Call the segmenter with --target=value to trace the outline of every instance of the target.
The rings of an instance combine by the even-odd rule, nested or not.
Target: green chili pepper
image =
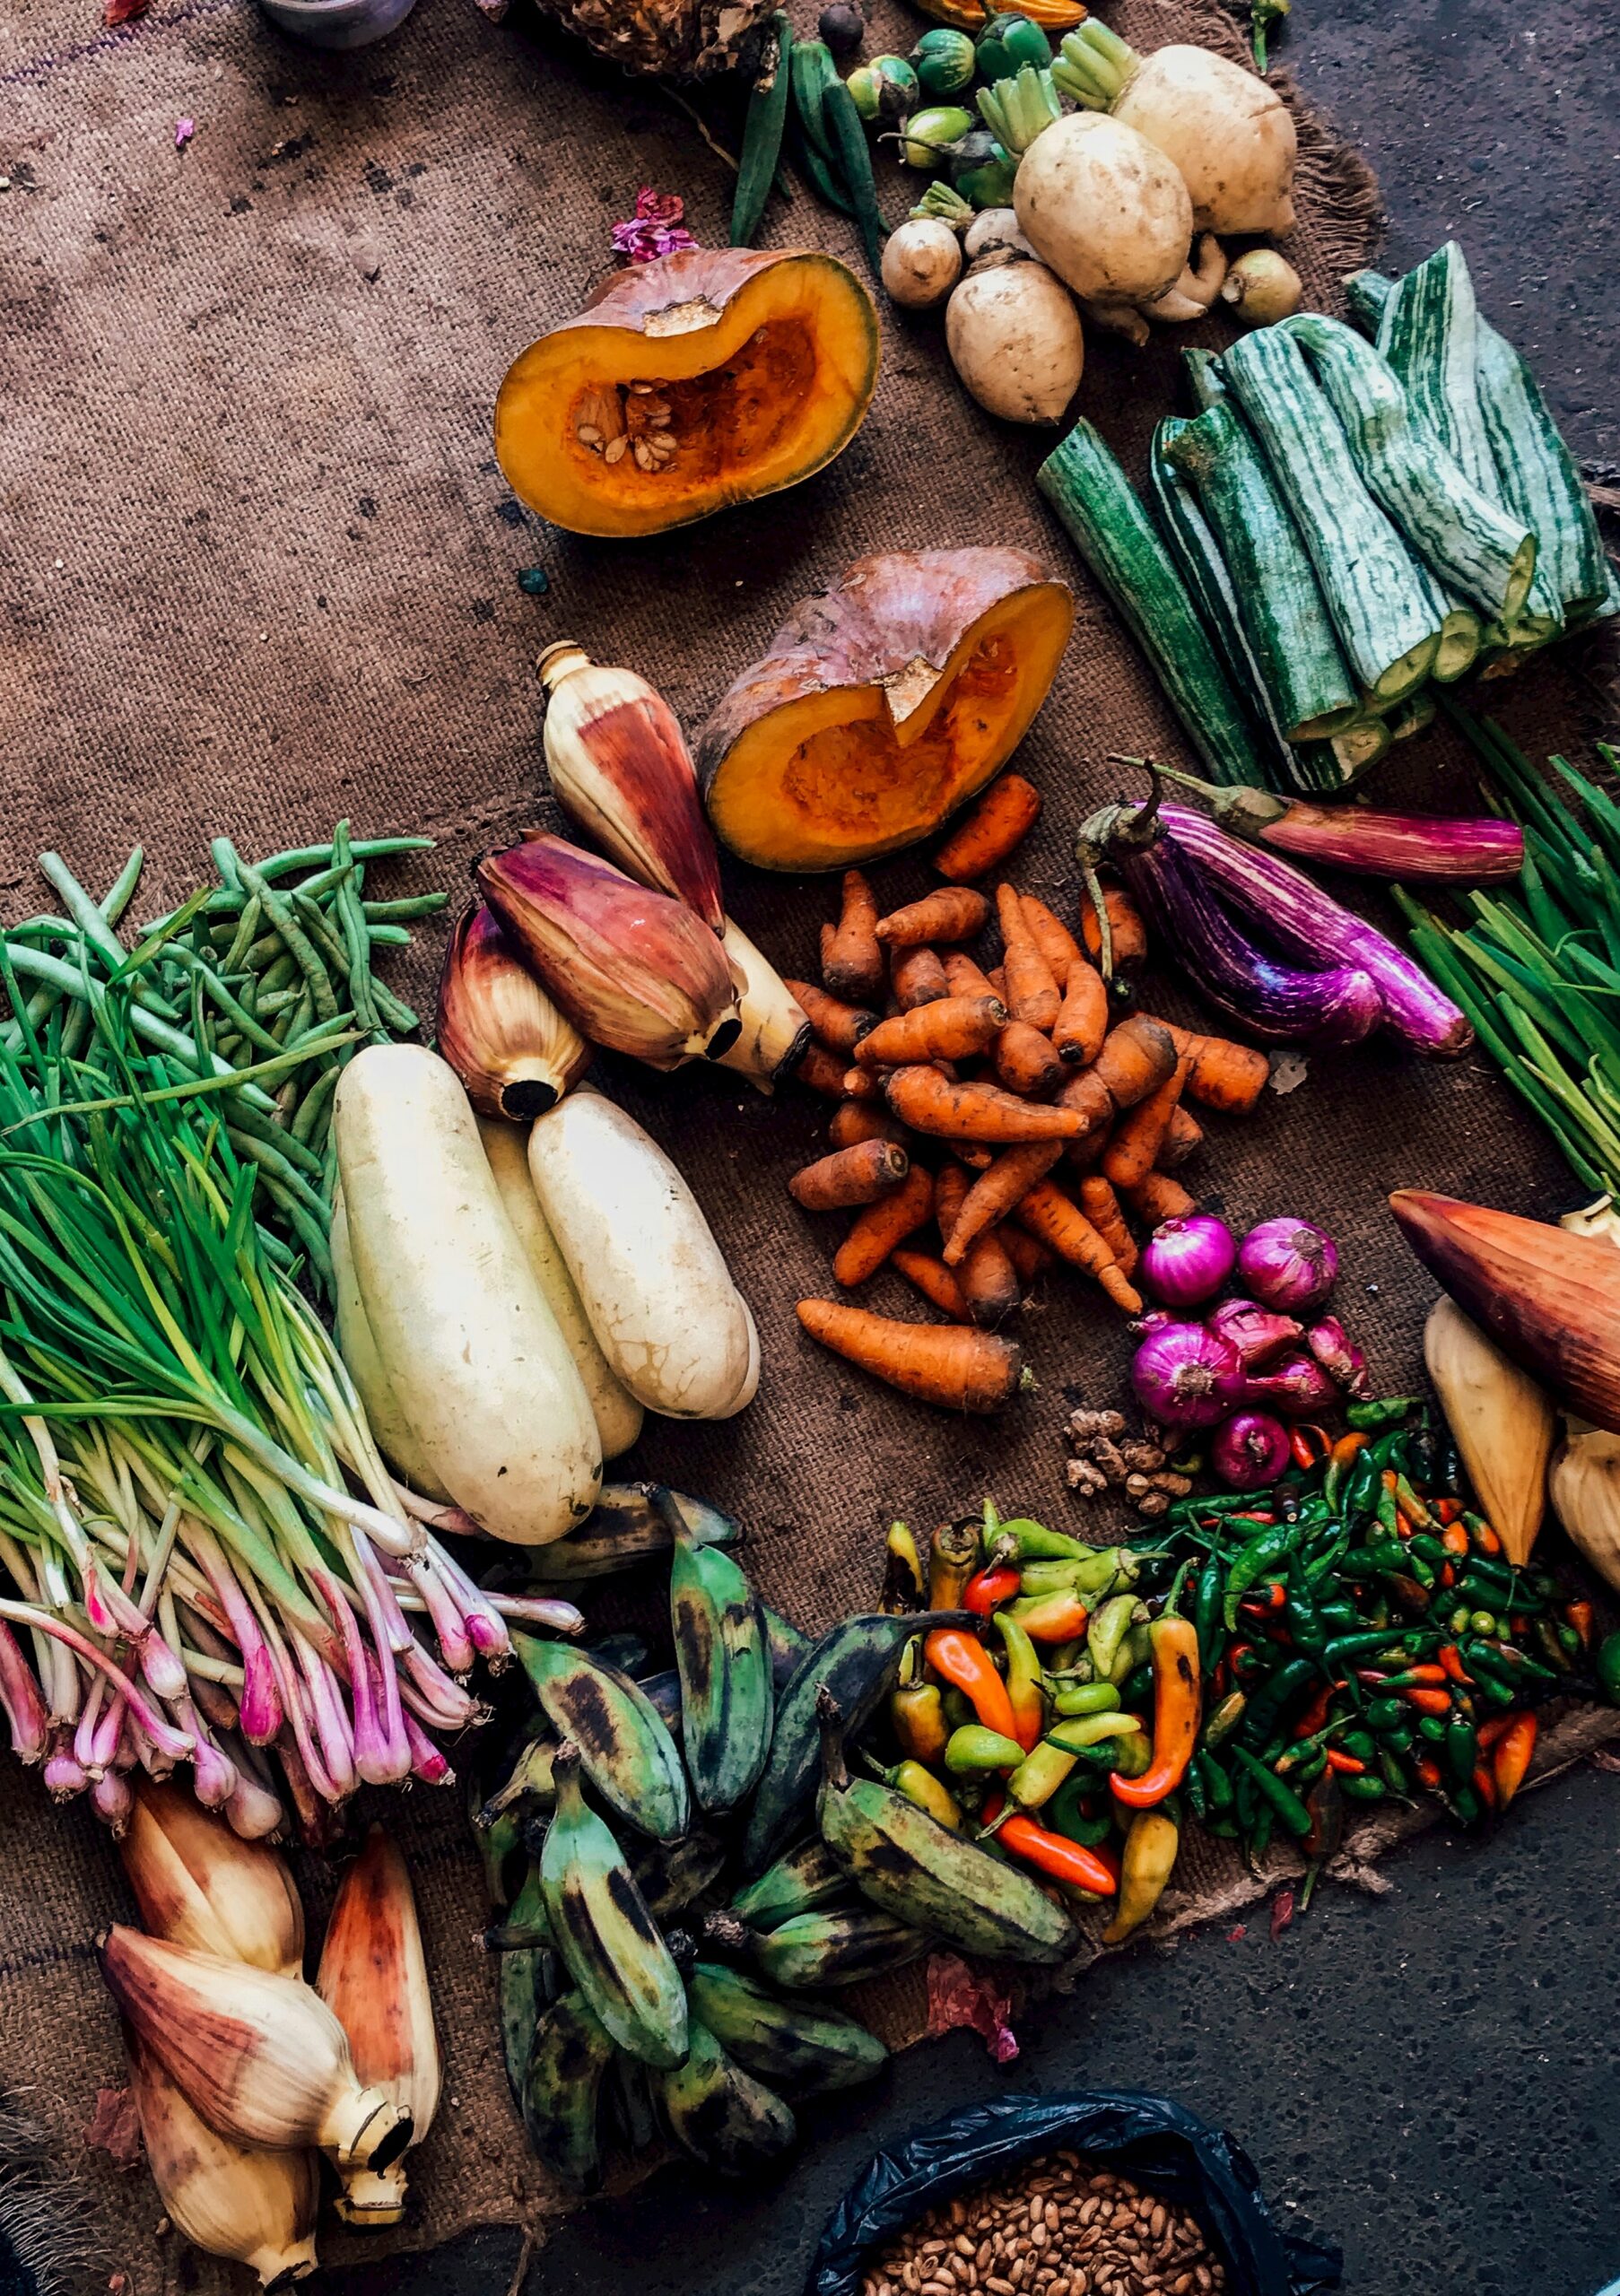
[[[1143,1705],[1153,1696],[1154,1683],[1154,1670],[1150,1661],[1132,1667],[1120,1684],[1120,1700],[1122,1706],[1134,1709]]]
[[[1355,1522],[1373,1510],[1380,1486],[1380,1472],[1377,1461],[1370,1450],[1364,1449],[1355,1457],[1344,1476],[1338,1511],[1347,1522]]]
[[[1594,1660],[1594,1669],[1598,1684],[1610,1703],[1620,1704],[1620,1631],[1607,1635],[1599,1645]]]
[[[1267,1529],[1245,1546],[1233,1561],[1227,1581],[1223,1605],[1223,1622],[1228,1632],[1236,1631],[1241,1602],[1250,1588],[1291,1553],[1295,1534],[1284,1526]]]
[[[1093,1613],[1086,1630],[1086,1648],[1098,1680],[1109,1679],[1126,1637],[1141,1606],[1135,1596],[1122,1595],[1105,1599]]]
[[[1207,1747],[1217,1746],[1231,1735],[1245,1714],[1248,1703],[1247,1694],[1241,1691],[1233,1691],[1224,1699],[1205,1723],[1201,1743]]]
[[[1450,1799],[1450,1806],[1461,1823],[1468,1827],[1478,1823],[1483,1814],[1483,1806],[1477,1794],[1472,1786],[1468,1785],[1459,1789]]]
[[[1447,1718],[1437,1715],[1424,1714],[1418,1718],[1417,1728],[1418,1734],[1431,1744],[1437,1746],[1443,1744],[1448,1728]]]
[[[1346,1423],[1354,1431],[1371,1433],[1382,1431],[1404,1421],[1419,1407],[1419,1399],[1415,1397],[1395,1397],[1349,1404],[1346,1413]]]
[[[730,222],[730,243],[737,248],[753,245],[780,162],[791,80],[792,28],[788,13],[779,11],[772,18],[746,109],[736,195]]]
[[[1056,1692],[1053,1700],[1054,1710],[1059,1717],[1084,1716],[1116,1710],[1121,1706],[1119,1691],[1110,1682],[1065,1684]]]
[[[1241,1745],[1233,1749],[1234,1759],[1252,1782],[1256,1795],[1268,1804],[1284,1827],[1297,1839],[1302,1839],[1311,1829],[1311,1816],[1304,1804],[1289,1785]]]
[[[1200,1571],[1195,1590],[1193,1615],[1198,1636],[1201,1671],[1206,1676],[1212,1674],[1220,1656],[1223,1626],[1222,1613],[1224,1566],[1218,1556],[1211,1556]]]
[[[1387,1798],[1389,1788],[1382,1777],[1368,1774],[1341,1776],[1338,1780],[1340,1792],[1348,1799],[1356,1802],[1376,1802]]]
[[[1232,1783],[1219,1761],[1208,1752],[1201,1750],[1195,1754],[1191,1767],[1198,1772],[1204,1793],[1211,1810],[1217,1812],[1230,1809],[1233,1797]]]
[[[1408,1719],[1408,1710],[1398,1699],[1379,1696],[1370,1700],[1363,1709],[1363,1721],[1367,1728],[1381,1735],[1389,1734],[1401,1728]]]
[[[1550,1619],[1541,1618],[1532,1622],[1537,1643],[1558,1673],[1568,1673],[1571,1669],[1571,1657],[1561,1639],[1556,1627]]]
[[[993,1729],[976,1723],[962,1726],[954,1731],[945,1748],[945,1767],[954,1772],[1003,1770],[1020,1766],[1026,1758],[1017,1742]]]
[[[1258,1866],[1267,1855],[1275,1828],[1276,1812],[1268,1801],[1261,1800],[1257,1806],[1252,1825],[1249,1831],[1247,1848],[1251,1864]]]
[[[1242,1722],[1242,1737],[1250,1747],[1261,1744],[1270,1736],[1289,1710],[1320,1680],[1318,1664],[1308,1657],[1300,1657],[1285,1663],[1249,1696],[1249,1709]]]
[[[1092,1780],[1078,1773],[1065,1780],[1043,1806],[1041,1824],[1084,1846],[1093,1847],[1107,1839],[1113,1830],[1111,1815],[1107,1813],[1087,1814],[1081,1807],[1082,1799],[1096,1789]]]

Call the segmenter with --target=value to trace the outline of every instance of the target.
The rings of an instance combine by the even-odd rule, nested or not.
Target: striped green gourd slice
[[[1273,476],[1302,537],[1352,675],[1380,700],[1398,699],[1424,682],[1438,651],[1439,631],[1428,592],[1399,534],[1362,483],[1338,422],[1296,343],[1276,327],[1259,328],[1231,347],[1221,359],[1221,371],[1265,448]]]
[[[1416,556],[1449,586],[1487,614],[1511,622],[1517,618],[1530,589],[1537,557],[1537,536],[1523,519],[1510,516],[1420,419],[1398,376],[1379,351],[1341,322],[1320,313],[1298,313],[1282,325],[1299,345],[1343,429],[1354,462],[1366,487],[1395,523]]]
[[[1083,418],[1040,467],[1036,483],[1056,511],[1083,559],[1135,636],[1212,778],[1222,784],[1262,782],[1265,777],[1247,715],[1175,565],[1125,473],[1093,426]]]
[[[1581,475],[1528,363],[1506,338],[1482,318],[1478,329],[1478,381],[1485,421],[1505,499],[1537,534],[1546,580],[1565,621],[1587,620],[1608,593],[1608,570],[1605,551]]]
[[[1358,690],[1345,661],[1308,552],[1257,442],[1233,405],[1224,400],[1177,428],[1165,441],[1165,452],[1175,470],[1189,480],[1227,565],[1267,705],[1289,742],[1326,740],[1359,715]]]

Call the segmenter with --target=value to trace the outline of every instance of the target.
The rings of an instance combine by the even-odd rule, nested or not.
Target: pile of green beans
[[[127,1022],[143,1055],[142,1091],[169,1098],[215,1096],[233,1150],[259,1174],[259,1224],[304,1258],[318,1285],[330,1292],[328,1231],[335,1172],[329,1126],[341,1069],[361,1044],[391,1041],[416,1030],[418,1016],[375,973],[378,952],[410,944],[409,922],[438,914],[448,900],[441,891],[367,900],[367,865],[431,849],[432,839],[414,835],[357,840],[340,821],[330,843],[283,851],[254,864],[222,836],[210,848],[218,880],[127,939],[119,933],[139,883],[144,855],[136,846],[103,898],[96,900],[56,852],[40,855],[39,870],[61,902],[61,912],[39,914],[0,932],[0,980],[11,1003],[0,1042],[41,1072],[35,1081],[49,1104],[90,1111],[113,1103],[85,1098],[80,1062],[111,983],[126,986]]]

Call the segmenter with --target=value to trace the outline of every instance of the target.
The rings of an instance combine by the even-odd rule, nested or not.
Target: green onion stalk
[[[1439,704],[1476,752],[1487,800],[1524,831],[1525,859],[1517,888],[1472,891],[1461,923],[1443,917],[1396,889],[1415,952],[1466,1013],[1507,1080],[1551,1133],[1572,1170],[1587,1187],[1620,1200],[1620,803],[1559,755],[1548,761],[1566,796],[1542,776],[1495,721],[1475,719],[1441,691]],[[1609,775],[1620,774],[1620,752],[1599,743],[1597,754]]]
[[[316,1057],[340,1062],[379,1025],[395,1025],[373,983],[347,1007],[313,994],[302,1042],[264,1056],[246,1026],[235,1067],[206,1007],[209,972],[253,1013],[236,944],[285,908],[276,886],[298,868],[355,896],[342,933],[353,992],[365,960],[354,847],[337,845],[253,867],[216,847],[225,884],[161,920],[127,952],[115,934],[139,860],[97,904],[48,856],[67,917],[30,920],[0,935],[0,971],[12,1014],[0,1027],[0,1701],[15,1750],[62,1799],[83,1791],[115,1829],[126,1818],[136,1767],[159,1777],[188,1761],[198,1797],[248,1835],[281,1828],[286,1796],[309,1839],[356,1785],[449,1779],[440,1741],[481,1717],[463,1679],[481,1656],[498,1667],[510,1654],[508,1618],[569,1633],[582,1622],[570,1604],[481,1592],[434,1532],[473,1526],[394,1482],[334,1342],[299,1285],[303,1226],[324,1231],[328,1181],[290,1109],[263,1088]],[[313,936],[319,892],[276,927],[292,967],[327,962]],[[217,964],[200,954],[198,927],[229,944]]]

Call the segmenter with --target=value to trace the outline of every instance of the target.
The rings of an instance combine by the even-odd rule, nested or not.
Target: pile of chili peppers
[[[1113,1900],[1105,1943],[1119,1943],[1150,1914],[1173,1870],[1185,1816],[1243,1846],[1253,1864],[1286,1836],[1308,1860],[1301,1909],[1353,1815],[1371,1805],[1435,1796],[1462,1826],[1481,1829],[1505,1810],[1525,1777],[1536,1745],[1538,1704],[1554,1694],[1601,1694],[1590,1603],[1566,1598],[1550,1572],[1509,1565],[1494,1530],[1471,1506],[1455,1452],[1423,1405],[1402,1398],[1352,1405],[1345,1435],[1295,1430],[1293,1469],[1267,1493],[1185,1499],[1137,1544],[1098,1549],[1028,1519],[985,1516],[936,1530],[925,1561],[903,1524],[891,1528],[885,1607],[969,1610],[983,1626],[936,1628],[908,1644],[886,1717],[897,1760],[884,1775],[952,1829],[969,1828],[1085,1901]]]

